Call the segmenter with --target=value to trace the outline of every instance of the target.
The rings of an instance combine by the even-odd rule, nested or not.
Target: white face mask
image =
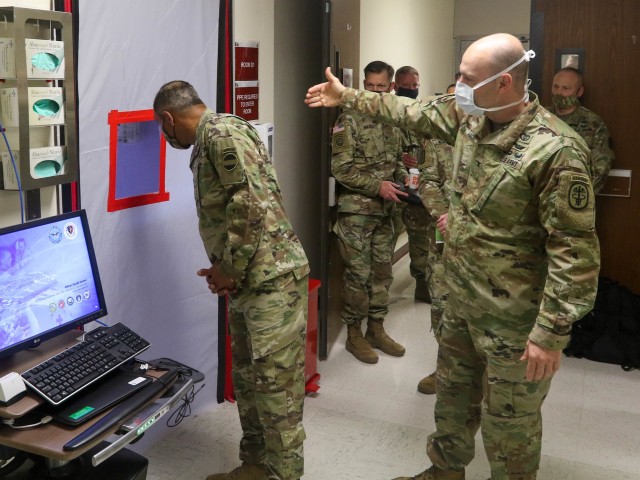
[[[529,99],[528,88],[530,80],[526,84],[523,98],[515,102],[502,106],[486,108],[479,107],[475,104],[474,97],[474,90],[494,80],[503,74],[508,72],[524,61],[530,61],[530,59],[535,57],[535,53],[532,49],[523,54],[521,58],[513,64],[502,71],[480,82],[473,87],[461,82],[456,83],[455,97],[458,105],[464,112],[470,115],[480,116],[487,112],[498,111],[518,104]]]

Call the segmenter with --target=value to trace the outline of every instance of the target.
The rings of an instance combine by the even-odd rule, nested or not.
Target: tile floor
[[[331,327],[340,330],[336,342],[330,349],[328,360],[317,364],[321,379],[319,392],[307,398],[305,405],[305,426],[308,438],[305,444],[305,480],[387,480],[400,475],[414,475],[429,466],[425,451],[426,436],[434,429],[433,413],[434,397],[421,395],[416,390],[417,381],[435,368],[436,344],[429,330],[429,305],[413,302],[413,282],[408,273],[408,258],[404,257],[396,264],[387,329],[396,340],[406,346],[407,352],[403,359],[382,355],[377,365],[366,365],[356,361],[343,347],[347,332],[338,325]],[[544,427],[543,456],[538,478],[544,480],[640,480],[640,371],[625,372],[618,366],[565,357],[543,409]],[[148,480],[199,480],[214,472],[227,471],[237,466],[240,431],[235,405],[224,404],[200,410],[158,441],[137,447],[150,459]],[[479,435],[476,457],[467,470],[467,480],[486,480],[490,473]]]

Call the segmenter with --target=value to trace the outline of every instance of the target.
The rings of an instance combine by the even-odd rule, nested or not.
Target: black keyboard
[[[110,327],[100,327],[85,334],[82,341],[21,374],[26,384],[52,404],[58,405],[70,398],[86,387],[144,351],[151,344],[120,322]]]

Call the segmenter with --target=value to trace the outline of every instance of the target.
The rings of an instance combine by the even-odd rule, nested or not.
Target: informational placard
[[[235,87],[234,91],[235,97],[235,106],[234,108],[235,114],[247,120],[258,120],[259,116],[258,108],[259,102],[259,83],[256,81],[245,81],[243,82],[235,82]]]
[[[258,81],[258,70],[259,48],[259,43],[254,41],[249,41],[245,42],[235,42],[235,68],[234,73],[235,81]]]
[[[631,197],[631,182],[632,172],[631,170],[617,169],[610,169],[606,182],[601,190],[597,195],[601,196],[624,197]]]
[[[242,42],[235,42],[234,57],[234,113],[246,120],[259,120],[259,75],[258,71],[259,47],[259,43],[255,41],[246,41]]]

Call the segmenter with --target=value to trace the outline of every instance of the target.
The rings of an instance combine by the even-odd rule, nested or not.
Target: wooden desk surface
[[[21,351],[6,359],[0,360],[0,377],[12,372],[21,373],[51,357],[71,346],[79,340],[83,333],[78,330],[73,330],[45,342],[37,348]],[[12,405],[5,407],[0,406],[0,418],[17,418],[23,416],[43,403],[45,399],[27,389],[27,396]]]
[[[67,452],[62,449],[64,445],[95,423],[109,412],[108,410],[78,427],[69,427],[52,422],[35,428],[23,430],[17,430],[0,423],[0,444],[53,459],[62,460],[71,460],[81,455],[117,431],[120,426],[114,426],[107,434],[84,447],[72,452]],[[0,361],[0,377],[13,371],[21,373],[74,344],[82,332],[74,330],[46,342],[38,348],[20,352],[8,359]],[[45,403],[45,400],[29,390],[28,395],[9,407],[0,407],[0,418],[20,418]],[[160,376],[163,372],[147,372],[151,376]],[[32,423],[37,423],[42,416],[37,416]]]

